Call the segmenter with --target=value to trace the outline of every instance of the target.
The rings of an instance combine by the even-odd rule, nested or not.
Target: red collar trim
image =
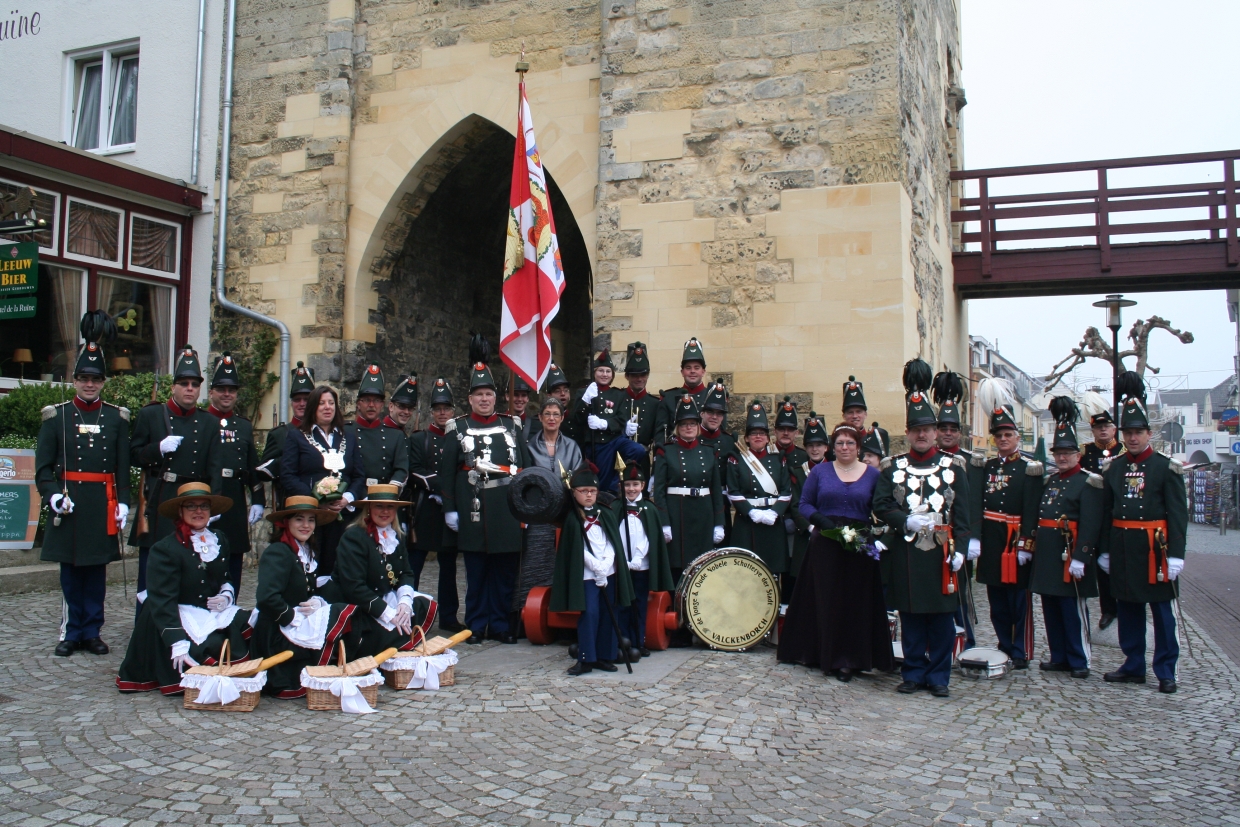
[[[959,453],[961,449],[959,445],[953,447],[944,447],[940,446],[938,449],[944,453],[954,455]]]
[[[938,453],[939,450],[936,445],[927,452],[923,454],[911,449],[910,448],[909,455],[912,460],[916,462],[924,462],[934,458]]]
[[[437,436],[444,436],[446,433],[446,431],[435,423],[428,424],[427,430],[431,433]]]
[[[705,390],[707,386],[703,383],[701,383],[694,387],[684,386],[682,390],[690,394],[696,394],[701,392]]]
[[[1100,443],[1095,440],[1093,444],[1101,450],[1105,451],[1114,448],[1119,444],[1118,440],[1112,439],[1109,444],[1104,445]]]
[[[98,398],[92,402],[86,402],[79,397],[75,395],[72,401],[75,407],[79,410],[85,412],[92,412],[100,409],[103,403],[101,398]]]
[[[360,428],[371,429],[379,428],[382,424],[382,419],[368,420],[359,416],[355,418],[355,425]]]
[[[701,433],[701,438],[718,438],[722,432],[722,427],[713,431],[704,427],[700,427]]]
[[[764,447],[761,451],[752,451],[753,456],[759,459],[766,457],[768,454],[769,445],[768,447]]]
[[[796,447],[795,442],[790,445],[786,447],[780,446],[777,442],[775,445],[778,451],[784,454],[790,454],[795,451]]]
[[[471,412],[469,416],[473,421],[483,425],[491,425],[498,421],[499,418],[497,414],[493,414],[488,417],[483,417]]]
[[[1001,455],[998,457],[1002,463],[1008,463],[1013,462],[1021,457],[1019,449],[1006,456]]]
[[[676,443],[680,445],[683,449],[690,450],[696,448],[699,444],[699,439],[696,438],[690,442],[687,442],[678,436],[675,439]]]
[[[1132,456],[1130,453],[1130,463],[1139,463],[1149,458],[1154,452],[1152,445],[1147,445],[1146,449],[1138,455]]]
[[[607,385],[601,383],[595,382],[599,393],[601,393],[610,390],[611,387],[610,384],[605,384]]]
[[[636,394],[631,387],[626,387],[625,391],[629,398],[633,400],[636,400],[644,398],[648,392],[644,389]]]
[[[402,426],[391,418],[390,416],[384,416],[381,421],[384,426],[400,430],[402,429]]]
[[[207,413],[216,418],[228,418],[234,416],[236,413],[226,413],[219,410],[213,405],[209,405],[207,409]]]
[[[811,457],[808,461],[808,465],[811,469],[822,463],[824,460],[815,461]]]
[[[1081,465],[1079,463],[1067,472],[1060,472],[1058,476],[1062,479],[1066,479],[1069,478],[1082,471]]]
[[[289,424],[289,426],[295,429],[300,429],[302,422],[299,418],[295,417],[291,417]]]
[[[182,409],[174,400],[169,399],[167,403],[170,415],[185,417],[190,417],[197,411],[196,407],[188,410]]]

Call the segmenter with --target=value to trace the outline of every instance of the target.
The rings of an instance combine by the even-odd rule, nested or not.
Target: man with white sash
[[[731,539],[733,545],[753,551],[761,557],[773,574],[780,575],[789,571],[790,557],[783,519],[792,499],[791,480],[782,453],[769,451],[769,425],[767,413],[763,405],[756,400],[747,409],[744,445],[727,458],[727,496],[737,513]]]

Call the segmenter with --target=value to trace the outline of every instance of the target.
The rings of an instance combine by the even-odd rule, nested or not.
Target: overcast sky
[[[1035,3],[1012,0],[962,0],[962,78],[969,105],[963,110],[964,167],[981,168],[1225,150],[1240,148],[1240,110],[1234,95],[1235,38],[1240,29],[1240,2],[1233,0],[1070,0],[1041,0]],[[1225,379],[1234,362],[1236,326],[1229,321],[1223,291],[1130,294],[1140,304],[1125,311],[1123,336],[1134,319],[1156,314],[1195,334],[1196,342],[1185,346],[1163,331],[1151,335],[1150,363],[1162,369],[1159,379],[1146,375],[1152,385],[1164,387],[1210,387]],[[969,302],[970,332],[998,343],[1001,353],[1030,374],[1045,374],[1078,343],[1087,325],[1104,326],[1104,311],[1090,306],[1100,295]],[[1078,379],[1097,378],[1109,389],[1110,368],[1092,359],[1078,371]],[[1202,173],[1185,180],[1222,180]]]

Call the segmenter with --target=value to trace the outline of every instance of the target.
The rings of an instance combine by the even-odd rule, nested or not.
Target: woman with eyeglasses
[[[143,692],[158,689],[165,695],[182,694],[181,673],[192,666],[217,664],[224,642],[228,642],[232,662],[248,660],[249,612],[237,609],[234,590],[228,579],[228,539],[207,527],[211,517],[226,511],[233,505],[231,498],[212,494],[210,484],[193,482],[180,485],[176,496],[159,505],[160,515],[174,522],[173,532],[151,546],[145,592],[138,595],[143,604],[116,680],[120,692]]]
[[[286,496],[315,496],[325,509],[336,513],[340,519],[319,524],[316,533],[318,551],[318,567],[321,575],[328,576],[333,573],[336,557],[336,549],[353,508],[352,503],[364,496],[366,479],[360,451],[355,439],[346,437],[337,392],[328,386],[319,386],[310,393],[300,427],[288,429],[282,458],[280,482]]]

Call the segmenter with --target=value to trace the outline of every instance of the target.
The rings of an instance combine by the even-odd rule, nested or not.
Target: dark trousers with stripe
[[[999,643],[997,647],[1011,658],[1025,660],[1030,659],[1032,652],[1032,642],[1030,638],[1032,631],[1031,616],[1031,606],[1028,590],[1013,585],[987,586],[987,591],[990,608],[990,615]]]
[[[439,604],[439,617],[455,623],[459,609],[459,599],[456,580],[457,550],[453,548],[436,550],[439,571],[436,597]],[[415,589],[420,590],[420,577],[430,551],[410,549],[408,555],[415,580]]]
[[[645,646],[646,626],[649,595],[649,571],[638,571],[630,570],[630,575],[634,591],[634,598],[630,606],[619,609],[620,625],[623,634],[628,637],[633,647],[641,648]]]
[[[66,563],[60,563],[60,581],[63,597],[62,620],[60,635],[61,641],[87,641],[100,637],[100,631],[104,621],[104,602],[106,591],[106,564],[79,566]]]
[[[465,605],[465,625],[477,635],[486,630],[493,634],[509,631],[509,618],[520,557],[519,553],[502,553],[492,554],[485,552],[463,551],[467,582]]]
[[[1146,669],[1145,657],[1146,649],[1145,605],[1149,606],[1153,618],[1154,634],[1153,672],[1161,680],[1175,680],[1179,653],[1179,647],[1173,601],[1154,602],[1147,604],[1119,600],[1117,604],[1117,618],[1119,642],[1126,659],[1120,670],[1125,673],[1144,676]]]
[[[585,663],[593,663],[601,661],[615,662],[618,658],[618,645],[611,617],[603,598],[603,588],[596,585],[593,580],[588,580],[583,583],[585,608],[580,614],[577,625],[578,643],[578,661]],[[616,597],[615,576],[608,576],[606,590],[607,598],[614,610]]]
[[[1103,615],[1109,615],[1116,616],[1118,613],[1116,600],[1112,594],[1111,589],[1111,579],[1109,574],[1099,568],[1097,571],[1098,595],[1100,611]]]
[[[1091,655],[1088,609],[1084,598],[1051,596],[1043,594],[1041,600],[1048,644],[1050,652],[1049,659],[1051,663],[1066,664],[1073,669],[1086,669],[1090,667]]]
[[[956,637],[954,613],[910,613],[900,612],[900,616],[903,657],[902,676],[905,681],[930,686],[945,686],[949,684],[954,646]]]

